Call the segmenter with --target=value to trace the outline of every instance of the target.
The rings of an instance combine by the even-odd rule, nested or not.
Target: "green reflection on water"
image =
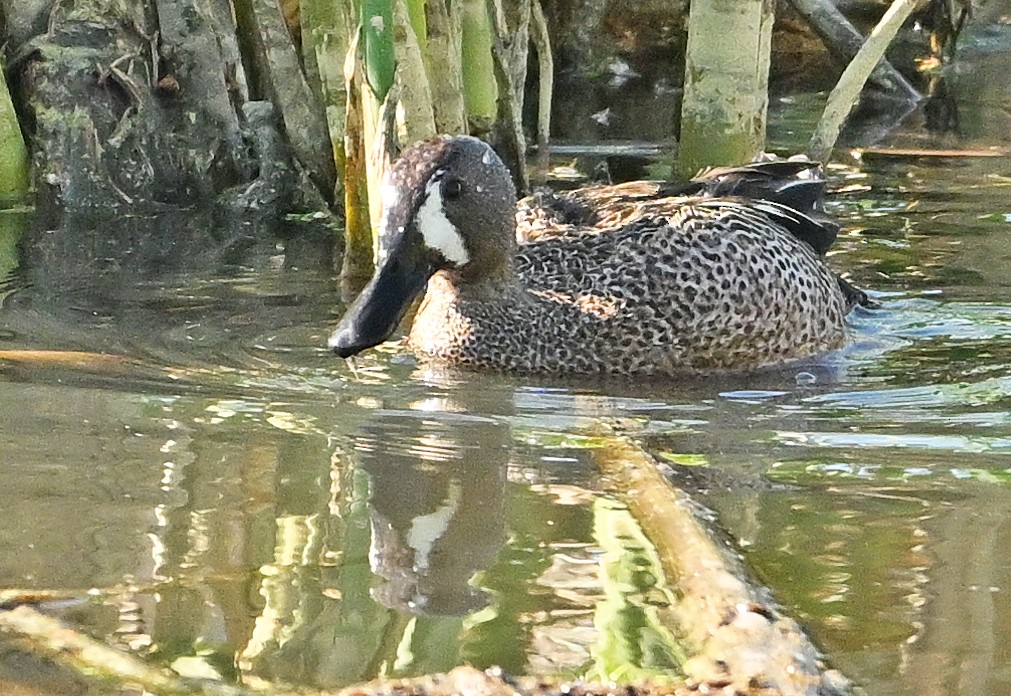
[[[671,613],[664,613],[676,600],[667,584],[660,560],[650,540],[646,538],[636,521],[625,507],[605,498],[597,498],[593,505],[595,519],[594,537],[604,553],[601,563],[601,578],[605,598],[595,608],[594,623],[600,634],[593,650],[594,664],[587,677],[605,682],[668,679],[679,673],[687,655],[673,633],[674,624]]]
[[[832,491],[809,486],[802,490],[784,491],[761,501],[746,534],[748,559],[764,583],[776,589],[777,597],[797,613],[819,641],[837,654],[860,651],[876,645],[899,645],[913,633],[911,623],[916,619],[912,598],[923,593],[916,567],[927,562],[921,555],[920,520],[926,511],[923,502],[914,495],[904,495],[885,490],[842,496]]]

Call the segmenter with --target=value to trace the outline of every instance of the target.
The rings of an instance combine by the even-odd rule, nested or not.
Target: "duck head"
[[[383,185],[383,214],[380,225],[380,251],[374,276],[350,307],[328,340],[329,347],[340,357],[349,357],[389,339],[414,299],[423,291],[430,276],[444,270],[456,283],[473,283],[510,272],[514,244],[516,194],[507,168],[487,143],[467,135],[428,140],[404,152],[391,169]]]

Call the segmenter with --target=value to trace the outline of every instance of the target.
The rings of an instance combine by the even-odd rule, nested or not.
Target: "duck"
[[[684,186],[647,182],[592,186],[565,192],[542,192],[518,202],[510,172],[488,143],[470,136],[441,136],[410,147],[394,162],[384,182],[379,251],[374,276],[348,308],[327,343],[337,356],[350,358],[391,338],[416,298],[423,295],[407,337],[407,346],[423,357],[460,368],[536,374],[659,376],[754,370],[809,358],[842,347],[847,341],[846,315],[867,296],[834,273],[823,257],[839,231],[819,206],[825,183],[817,163],[781,161],[710,170]]]

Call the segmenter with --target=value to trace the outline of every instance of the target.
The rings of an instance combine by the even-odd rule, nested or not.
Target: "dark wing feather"
[[[552,237],[591,234],[629,224],[644,217],[665,216],[686,204],[702,199],[724,200],[731,199],[764,212],[821,255],[825,254],[837,238],[840,226],[823,213],[823,201],[826,184],[821,165],[817,162],[782,160],[706,170],[685,185],[640,181],[614,185],[592,186],[565,192],[541,191],[519,202],[518,237],[524,241]]]

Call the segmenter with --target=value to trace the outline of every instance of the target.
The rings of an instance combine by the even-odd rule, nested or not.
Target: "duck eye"
[[[443,185],[443,194],[446,199],[454,199],[459,198],[463,191],[463,185],[461,180],[456,178],[448,178]]]

